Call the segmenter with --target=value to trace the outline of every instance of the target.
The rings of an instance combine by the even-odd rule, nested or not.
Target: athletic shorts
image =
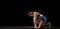
[[[47,20],[45,16],[42,16],[43,17],[39,18],[41,16],[38,15],[37,14],[37,19],[42,20],[44,22],[48,21]]]
[[[43,22],[46,22],[47,20],[45,16],[44,16],[41,18]]]

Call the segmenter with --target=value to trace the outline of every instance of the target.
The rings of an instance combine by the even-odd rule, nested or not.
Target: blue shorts
[[[37,19],[42,20],[44,22],[48,21],[47,20],[45,16],[43,16],[40,18],[39,19],[40,15],[37,15]]]
[[[43,22],[46,22],[47,20],[45,16],[44,16],[41,18]]]

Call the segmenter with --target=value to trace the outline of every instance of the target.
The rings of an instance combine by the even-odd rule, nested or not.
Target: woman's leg
[[[41,20],[38,27],[39,29],[41,27],[43,22]]]
[[[40,24],[38,20],[35,20],[34,23],[34,28],[36,28],[37,29],[39,24]]]
[[[36,19],[34,22],[34,28],[37,28],[39,24],[40,21]]]

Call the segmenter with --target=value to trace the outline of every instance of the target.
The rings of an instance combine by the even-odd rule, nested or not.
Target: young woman
[[[47,21],[46,17],[41,14],[37,12],[31,11],[33,12],[29,12],[28,15],[33,17],[34,27],[35,28],[37,29],[38,28],[42,27],[46,25],[46,21]],[[39,25],[37,27],[37,22]]]

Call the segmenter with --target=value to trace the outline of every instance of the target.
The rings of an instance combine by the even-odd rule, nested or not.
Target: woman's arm
[[[35,11],[34,13],[33,17],[34,27],[35,28],[37,29],[37,25],[36,18],[37,15]]]

